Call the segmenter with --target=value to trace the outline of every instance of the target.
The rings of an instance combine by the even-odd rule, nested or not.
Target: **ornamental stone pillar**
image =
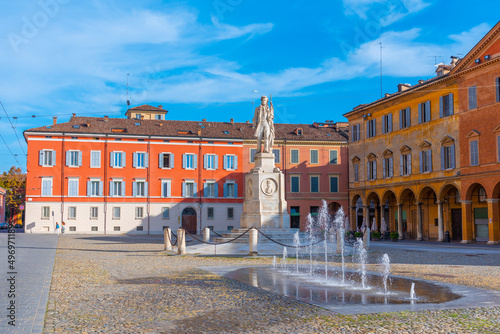
[[[473,226],[472,207],[472,201],[468,200],[463,200],[465,201],[461,201],[462,205],[462,239],[461,243],[473,243],[474,239],[473,231],[472,226]]]
[[[499,199],[487,199],[488,207],[488,219],[489,239],[488,244],[500,244],[500,228],[499,205]]]
[[[177,232],[178,255],[184,255],[186,252],[185,236],[185,232],[184,229],[178,229]]]
[[[422,241],[423,239],[423,226],[422,207],[422,203],[416,203],[417,207],[417,239],[415,240]]]
[[[171,229],[169,228],[165,228],[164,231],[164,250],[169,251],[173,250],[172,249],[171,234]]]
[[[403,233],[403,205],[402,203],[398,203],[397,205],[398,209],[398,219],[397,226],[399,237],[399,238],[397,239],[402,240],[404,236]]]
[[[437,201],[438,207],[438,242],[444,242],[444,231],[443,212],[443,202],[439,201],[438,203]]]

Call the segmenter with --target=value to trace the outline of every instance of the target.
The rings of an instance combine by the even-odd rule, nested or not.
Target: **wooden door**
[[[461,241],[462,239],[462,210],[460,209],[451,209],[451,223],[452,227],[451,236],[450,236],[452,240],[456,240]]]

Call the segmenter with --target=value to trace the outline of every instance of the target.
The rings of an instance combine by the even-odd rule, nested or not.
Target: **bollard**
[[[336,234],[337,236],[337,243],[336,254],[341,254],[342,242],[340,232],[340,230],[338,230]]]
[[[367,227],[365,230],[363,237],[363,241],[364,247],[366,250],[369,250],[370,246],[370,228]]]
[[[258,254],[258,233],[257,229],[253,228],[249,230],[249,254],[250,256],[254,256]]]
[[[210,229],[207,227],[205,227],[203,231],[203,241],[208,243],[210,240]]]
[[[185,233],[184,229],[178,229],[177,232],[178,255],[184,255],[186,252],[185,237]]]
[[[165,228],[164,231],[164,250],[172,251],[171,233],[171,229],[169,228]]]

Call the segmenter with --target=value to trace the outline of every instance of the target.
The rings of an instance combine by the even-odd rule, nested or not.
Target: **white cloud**
[[[343,0],[344,7],[346,15],[356,15],[364,20],[374,20],[382,26],[387,26],[402,19],[408,15],[419,12],[430,5],[422,0]]]

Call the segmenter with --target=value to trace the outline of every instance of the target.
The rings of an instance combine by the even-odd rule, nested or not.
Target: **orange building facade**
[[[222,122],[166,121],[154,116],[154,107],[142,106],[129,109],[129,119],[114,118],[72,117],[69,122],[57,124],[56,119],[52,125],[28,130],[24,133],[28,146],[26,209],[25,229],[34,233],[54,233],[56,224],[64,221],[67,233],[111,233],[160,234],[166,226],[175,229],[182,226],[192,233],[199,233],[205,226],[221,232],[239,227],[239,219],[242,212],[244,188],[244,174],[251,168],[250,153],[254,143],[252,125],[247,123]],[[329,149],[338,150],[337,166],[330,172],[315,170],[314,174],[338,176],[332,185],[336,193],[329,195],[323,185],[312,195],[304,192],[304,199],[310,207],[318,207],[322,198],[341,203],[342,195],[346,201],[347,167],[341,168],[346,151],[347,140],[337,129],[326,127],[276,124],[278,166],[288,158],[287,149],[280,147],[280,134],[284,143],[288,136],[298,136],[288,129],[304,127],[303,134],[295,142],[302,150],[310,144],[318,147],[317,169],[330,166],[323,157]],[[302,152],[299,163],[289,165],[308,176],[307,158]],[[303,209],[298,197],[290,202],[301,209],[298,225],[302,225],[309,210]],[[136,115],[143,109],[153,113],[148,120]]]

